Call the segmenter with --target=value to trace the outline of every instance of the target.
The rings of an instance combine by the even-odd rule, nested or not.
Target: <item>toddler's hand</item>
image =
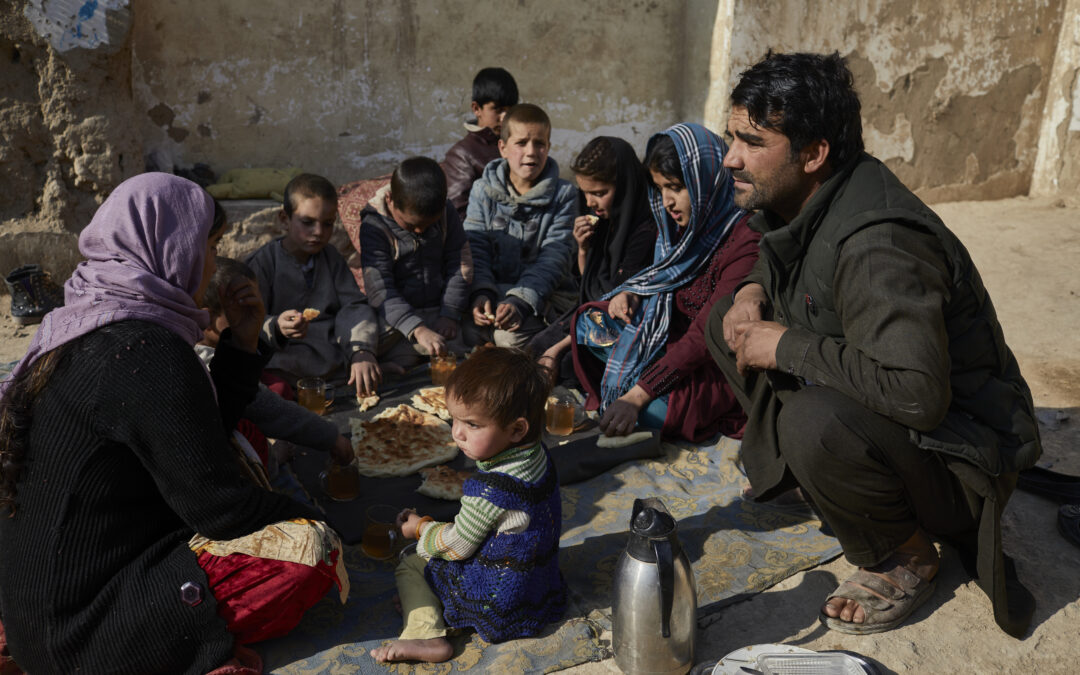
[[[522,317],[519,311],[515,305],[509,302],[499,303],[496,309],[494,321],[496,328],[503,330],[512,332],[518,329],[522,322]]]
[[[435,331],[430,329],[423,325],[419,325],[413,332],[413,337],[416,341],[418,345],[430,355],[441,355],[446,353],[446,345],[445,338]]]
[[[433,329],[442,336],[448,340],[452,340],[458,335],[459,327],[459,322],[448,317],[439,316],[434,322]]]
[[[303,317],[301,312],[296,310],[287,310],[278,315],[277,323],[279,331],[285,337],[289,339],[303,339],[306,335],[308,322]]]

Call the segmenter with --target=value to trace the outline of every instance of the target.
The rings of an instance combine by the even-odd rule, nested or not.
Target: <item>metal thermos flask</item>
[[[613,581],[613,645],[616,665],[627,675],[664,674],[684,674],[692,667],[696,624],[696,590],[691,566],[678,540],[676,522],[658,498],[634,500],[628,545],[618,561]]]

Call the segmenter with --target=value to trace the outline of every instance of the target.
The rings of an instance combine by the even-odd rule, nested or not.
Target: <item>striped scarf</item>
[[[604,409],[633,386],[644,369],[656,359],[667,342],[675,290],[693,280],[705,271],[714,253],[744,213],[734,205],[732,179],[729,171],[721,165],[728,146],[714,133],[697,124],[678,124],[661,133],[673,138],[681,164],[684,184],[689,191],[691,204],[690,221],[684,234],[673,244],[678,227],[663,206],[660,192],[650,183],[649,200],[654,217],[659,226],[653,264],[631,278],[605,296],[607,300],[627,290],[642,297],[642,302],[631,323],[624,326],[607,362],[601,384],[601,404]],[[649,142],[649,148],[661,134],[656,134]]]

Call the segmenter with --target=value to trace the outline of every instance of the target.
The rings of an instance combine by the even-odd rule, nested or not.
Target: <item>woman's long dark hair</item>
[[[0,515],[6,511],[9,517],[14,516],[16,509],[16,484],[23,468],[32,419],[33,403],[51,376],[66,350],[66,344],[42,356],[29,368],[12,381],[0,403]]]

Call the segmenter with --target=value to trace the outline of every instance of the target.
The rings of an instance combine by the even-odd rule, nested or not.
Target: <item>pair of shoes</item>
[[[24,325],[39,323],[46,314],[53,309],[64,305],[63,290],[53,282],[48,274],[37,264],[28,264],[15,269],[5,279],[11,298],[11,315],[17,324]]]
[[[1056,472],[1039,466],[1035,466],[1019,472],[1017,487],[1021,489],[1050,499],[1062,504],[1080,504],[1080,477]]]
[[[869,569],[860,568],[840,585],[825,601],[838,597],[856,601],[863,610],[865,617],[863,623],[845,621],[839,617],[830,617],[822,611],[819,618],[828,628],[846,634],[863,635],[884,632],[899,626],[919,607],[931,597],[936,586],[936,579],[923,579],[902,565],[895,555],[881,564]],[[895,584],[885,579],[881,575],[888,575]]]
[[[1059,530],[1063,536],[1074,544],[1080,547],[1080,505],[1074,504],[1067,504],[1059,507],[1058,518],[1058,526]]]

